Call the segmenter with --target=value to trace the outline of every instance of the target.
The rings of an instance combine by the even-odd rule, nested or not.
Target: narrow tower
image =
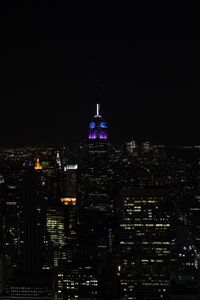
[[[87,170],[86,168],[87,176],[87,191],[88,193],[86,198],[85,205],[89,210],[96,211],[106,212],[110,211],[111,204],[109,200],[108,191],[108,181],[107,177],[108,167],[108,142],[107,125],[100,113],[100,104],[96,104],[96,111],[94,116],[91,120],[89,124],[88,146],[87,159]]]

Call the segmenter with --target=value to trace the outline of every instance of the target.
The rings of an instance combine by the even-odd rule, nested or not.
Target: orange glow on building
[[[76,205],[76,198],[69,197],[65,197],[60,199],[63,204],[66,205]]]
[[[42,166],[39,160],[39,158],[37,158],[34,168],[36,170],[41,170],[42,168]]]

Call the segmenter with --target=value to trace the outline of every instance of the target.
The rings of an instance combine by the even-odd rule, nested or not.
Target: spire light
[[[99,117],[100,104],[97,104],[96,107],[96,116]]]

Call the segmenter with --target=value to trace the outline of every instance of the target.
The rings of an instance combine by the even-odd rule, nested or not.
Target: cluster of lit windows
[[[170,245],[170,242],[165,242],[156,241],[152,242],[142,242],[142,244],[146,244],[159,245]]]
[[[140,203],[145,204],[154,203],[158,203],[158,200],[136,200],[132,199],[130,200],[135,202],[133,203],[130,203],[125,200],[124,203],[126,207],[126,205],[129,206],[134,206],[135,204],[134,203],[138,203],[136,204]],[[125,198],[128,200],[129,200],[129,198]]]
[[[24,287],[25,286],[19,287],[20,286],[15,287],[11,286],[11,296],[21,296],[25,297],[25,296],[29,297],[34,296],[52,296],[52,293],[50,289],[46,287],[28,287],[30,286]]]
[[[147,196],[142,197],[138,196],[127,196],[123,198],[123,206],[121,214],[120,231],[120,240],[122,259],[122,265],[125,271],[121,274],[121,278],[120,280],[124,296],[128,299],[136,299],[134,294],[138,292],[138,288],[137,275],[138,272],[143,274],[140,283],[144,280],[143,282],[145,286],[153,287],[153,293],[159,293],[159,297],[162,298],[165,292],[163,289],[159,289],[160,286],[169,286],[168,274],[167,273],[165,261],[170,257],[169,241],[161,241],[164,239],[163,232],[169,233],[170,225],[168,221],[169,217],[167,212],[163,212],[163,216],[160,216],[159,211],[159,203],[164,199],[161,195],[151,197]]]
[[[120,224],[120,227],[125,227],[125,229],[133,229],[133,227],[168,227],[171,225],[169,224],[160,224],[144,223],[145,224],[139,223],[136,223],[132,224]]]
[[[64,228],[65,230],[64,221],[64,216],[60,214],[56,210],[52,210],[48,212],[47,213],[47,229],[50,235],[50,237],[52,241],[55,245],[60,245],[60,246],[65,244],[65,235]]]
[[[84,286],[84,285],[87,286],[97,286],[98,285],[98,281],[95,279],[90,279],[92,280],[87,280],[81,284]]]
[[[142,285],[147,286],[169,286],[169,282],[167,280],[166,284],[163,280],[163,282],[156,282],[150,281],[152,282],[143,282]]]

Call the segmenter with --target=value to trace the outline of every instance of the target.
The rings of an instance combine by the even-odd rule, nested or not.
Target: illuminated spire
[[[99,114],[100,104],[97,104],[96,106],[97,116],[99,116]]]
[[[37,158],[36,161],[34,168],[36,170],[41,170],[42,169],[42,165],[40,163],[39,158]]]
[[[100,104],[96,104],[96,113],[95,117],[101,117],[100,113],[99,115],[100,109]]]

